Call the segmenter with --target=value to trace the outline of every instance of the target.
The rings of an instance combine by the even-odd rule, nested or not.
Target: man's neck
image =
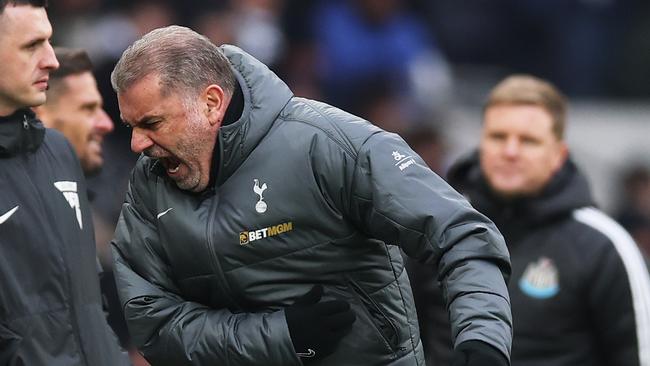
[[[0,104],[0,117],[6,117],[11,115],[16,112],[19,108],[14,107],[6,106],[1,103]]]

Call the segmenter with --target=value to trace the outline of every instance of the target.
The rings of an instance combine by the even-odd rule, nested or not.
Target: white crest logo
[[[265,183],[264,182],[260,188],[258,179],[254,179],[254,183],[253,190],[259,197],[259,201],[256,203],[255,208],[258,213],[264,213],[267,209],[267,205],[263,200],[263,193],[267,188],[267,184]]]
[[[552,259],[545,257],[541,257],[535,262],[529,263],[524,272],[519,282],[519,286],[522,291],[529,296],[539,299],[545,299],[553,297],[560,291],[558,270]]]
[[[415,161],[412,157],[414,156],[408,155],[408,156],[400,153],[397,151],[393,151],[392,154],[393,157],[396,162],[395,166],[399,166],[397,167],[402,171],[410,166],[417,163]]]
[[[80,229],[83,229],[82,218],[80,207],[80,203],[79,198],[77,192],[77,182],[71,181],[59,181],[54,183],[54,185],[63,195],[69,204],[71,208],[75,211],[76,216]]]

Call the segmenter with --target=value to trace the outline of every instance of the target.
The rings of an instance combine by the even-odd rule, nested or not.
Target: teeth
[[[169,172],[173,174],[174,173],[175,173],[179,170],[180,166],[180,164],[176,166],[177,167],[171,168],[169,170]]]

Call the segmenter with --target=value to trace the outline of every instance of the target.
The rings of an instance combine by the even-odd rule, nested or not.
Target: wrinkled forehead
[[[142,104],[157,102],[169,102],[173,100],[186,104],[192,99],[197,97],[200,93],[196,91],[185,88],[181,85],[167,85],[161,77],[155,73],[151,73],[136,81],[118,93],[118,103],[132,106]]]
[[[156,75],[150,74],[134,83],[118,93],[117,95],[121,118],[126,124],[137,124],[140,119],[151,114],[156,114],[159,109],[163,108],[168,102],[168,97],[162,95],[159,79]]]

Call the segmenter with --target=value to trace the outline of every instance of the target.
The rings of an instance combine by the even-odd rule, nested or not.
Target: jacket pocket
[[[399,331],[395,325],[391,320],[384,312],[381,308],[362,287],[353,280],[348,277],[348,282],[353,291],[354,295],[358,298],[361,303],[362,307],[366,312],[375,328],[380,335],[384,343],[390,350],[393,354],[397,351],[400,344],[400,340]]]
[[[2,323],[0,323],[0,366],[10,366],[15,364],[16,360],[17,353],[20,345],[22,341],[22,337],[17,334],[11,330]]]

